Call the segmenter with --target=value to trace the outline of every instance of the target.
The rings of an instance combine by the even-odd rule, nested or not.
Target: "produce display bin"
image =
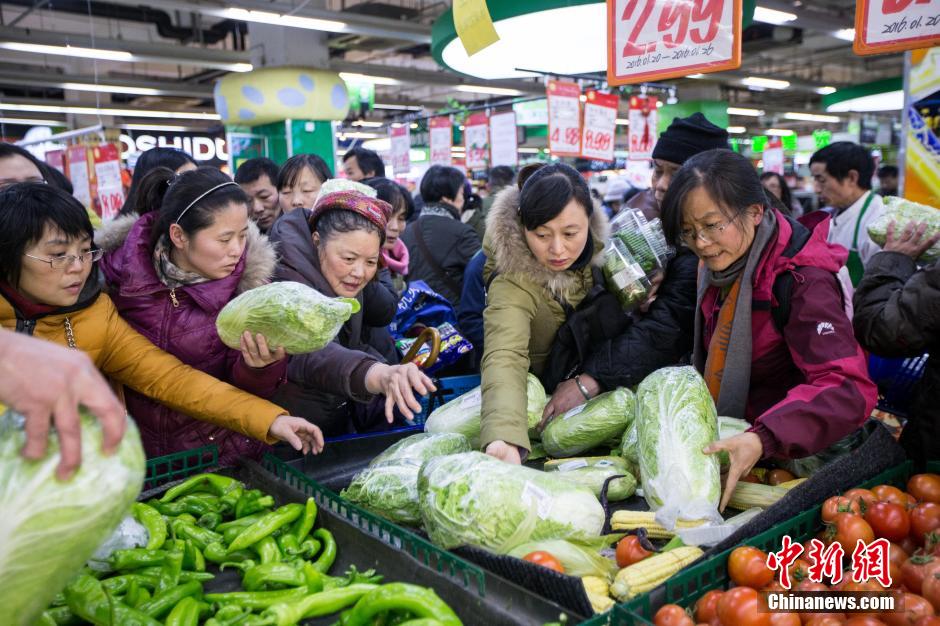
[[[145,473],[144,490],[150,490],[171,481],[175,481],[205,471],[218,465],[219,451],[217,446],[211,445],[147,460]]]
[[[695,564],[676,575],[659,587],[626,603],[617,606],[611,613],[611,626],[651,626],[654,613],[664,604],[672,603],[688,608],[705,593],[713,589],[726,589],[731,585],[727,569],[728,558],[733,547]],[[742,543],[768,552],[780,550],[783,535],[789,535],[793,541],[801,543],[815,536],[822,529],[821,514],[822,505],[818,505]],[[864,488],[869,488],[882,484],[890,484],[903,488],[913,471],[913,464],[909,461],[889,469],[857,486]],[[940,460],[928,464],[928,471],[940,474]]]

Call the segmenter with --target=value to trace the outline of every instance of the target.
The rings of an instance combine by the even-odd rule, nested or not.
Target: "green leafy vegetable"
[[[458,433],[430,433],[426,432],[413,435],[399,441],[377,456],[368,466],[372,467],[387,462],[407,459],[417,461],[419,464],[433,457],[470,451],[470,446],[467,438]]]
[[[19,455],[25,442],[22,416],[0,406],[0,480],[0,604],[4,624],[15,626],[33,625],[55,596],[76,574],[129,511],[144,482],[145,458],[137,429],[132,420],[128,420],[126,433],[116,453],[106,457],[101,453],[102,435],[99,423],[82,408],[80,415],[82,465],[70,480],[61,483],[54,475],[60,458],[57,436],[51,435],[47,456],[39,461],[27,461]]]
[[[618,501],[627,499],[635,493],[637,483],[635,478],[629,470],[627,462],[621,457],[590,457],[547,462],[544,466],[545,472],[556,472],[559,477],[568,481],[591,489],[595,496],[600,497],[605,481],[614,476],[623,476],[611,481],[608,486],[607,497],[609,501]]]
[[[451,432],[463,434],[469,441],[472,449],[480,448],[482,390],[478,387],[448,402],[431,413],[425,424],[425,431],[433,433]],[[527,412],[528,426],[531,432],[539,423],[547,400],[544,389],[538,379],[530,373],[527,379]]]
[[[520,558],[537,551],[545,551],[555,557],[563,566],[566,574],[577,577],[596,576],[609,581],[616,573],[618,568],[613,560],[601,555],[600,551],[608,547],[611,542],[611,538],[605,536],[587,541],[569,541],[556,539],[525,543],[511,550],[509,556]]]
[[[350,501],[394,522],[415,525],[421,522],[418,493],[418,475],[422,462],[414,459],[399,459],[371,465],[357,475],[341,495]]]
[[[645,497],[650,508],[657,511],[657,521],[670,530],[677,519],[688,520],[706,519],[720,521],[717,510],[720,497],[719,461],[715,455],[706,455],[701,451],[717,438],[717,418],[715,405],[704,381],[692,366],[662,368],[647,377],[637,389],[637,420],[640,475]]]
[[[570,457],[595,447],[612,438],[619,439],[635,417],[636,406],[634,394],[626,388],[618,388],[613,391],[599,395],[584,404],[556,417],[547,425],[542,434],[542,442],[548,454],[555,457]]]
[[[246,331],[262,334],[271,348],[283,347],[288,354],[301,354],[320,350],[332,341],[344,323],[354,314],[359,311],[360,305],[356,299],[327,297],[312,288],[297,282],[276,282],[247,291],[229,302],[217,316],[216,325],[219,336],[226,345],[233,349],[239,349],[241,335]]]
[[[637,420],[635,419],[628,427],[625,431],[623,437],[621,444],[621,456],[629,465],[635,476],[639,476],[639,456],[638,447]]]
[[[522,543],[547,539],[588,539],[597,537],[603,528],[605,517],[603,509],[595,496],[587,489],[555,478],[543,472],[522,466],[508,464],[478,452],[469,452],[432,459],[421,467],[418,484],[421,513],[425,528],[433,541],[444,548],[472,545],[503,554]]]
[[[867,229],[872,241],[883,247],[886,242],[888,225],[893,221],[897,222],[895,228],[898,233],[910,222],[919,223],[923,222],[927,223],[927,229],[925,235],[925,240],[940,231],[940,209],[917,203],[901,198],[892,196],[884,199],[885,210],[882,214],[870,222]],[[918,260],[923,263],[929,263],[940,259],[940,242],[937,242],[922,255]]]
[[[604,259],[603,272],[608,290],[616,296],[624,311],[630,311],[636,308],[647,298],[651,284],[642,268],[636,261],[622,240],[618,238],[613,238],[604,249]]]

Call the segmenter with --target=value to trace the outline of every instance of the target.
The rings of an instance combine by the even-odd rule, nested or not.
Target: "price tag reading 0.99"
[[[651,75],[678,75],[711,69],[726,69],[739,63],[739,42],[735,41],[735,31],[739,31],[740,10],[735,7],[741,0],[611,0],[613,4],[611,30],[614,37],[611,62],[613,73],[621,82]]]

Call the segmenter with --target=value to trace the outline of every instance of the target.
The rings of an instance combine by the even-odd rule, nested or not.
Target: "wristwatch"
[[[576,375],[575,380],[577,386],[584,397],[586,401],[590,401],[592,399],[590,394],[588,390],[580,380],[580,375]]]

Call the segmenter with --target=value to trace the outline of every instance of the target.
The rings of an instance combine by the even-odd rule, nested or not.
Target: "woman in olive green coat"
[[[587,184],[577,171],[567,165],[555,163],[541,168],[526,181],[521,191],[510,187],[499,194],[489,212],[484,247],[487,258],[484,277],[489,285],[484,320],[484,353],[482,363],[482,443],[486,453],[505,461],[519,464],[530,448],[528,437],[526,383],[528,371],[539,376],[545,365],[558,329],[566,320],[566,310],[575,309],[594,285],[592,264],[601,262],[601,251],[608,234],[608,223],[602,211],[595,211]]]

